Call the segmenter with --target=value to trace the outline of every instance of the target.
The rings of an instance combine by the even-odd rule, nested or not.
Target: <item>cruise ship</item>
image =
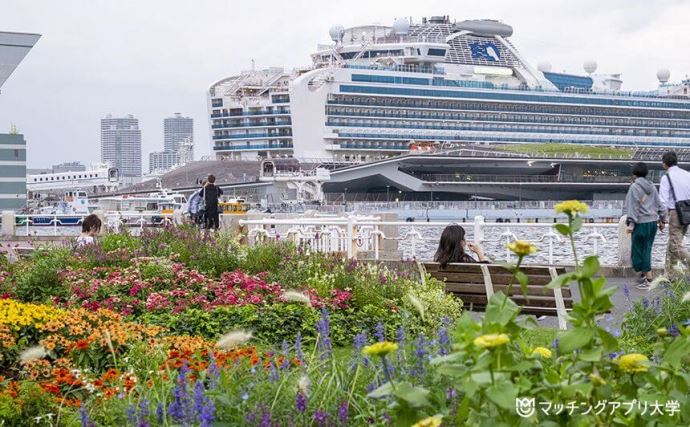
[[[336,24],[330,30],[331,44],[319,45],[311,57],[312,65],[287,72],[280,68],[249,71],[214,82],[207,93],[213,149],[218,158],[245,159],[292,156],[303,159],[323,159],[362,162],[407,153],[418,144],[433,144],[445,149],[465,144],[482,145],[553,143],[635,147],[674,148],[690,146],[690,80],[672,84],[668,69],[658,70],[659,87],[655,90],[634,92],[621,91],[621,74],[598,74],[596,61],[584,61],[584,75],[554,72],[547,62],[532,66],[510,40],[514,30],[510,25],[494,20],[453,21],[447,16],[435,16],[416,23],[409,19],[395,19],[392,25],[368,25],[345,28]]]

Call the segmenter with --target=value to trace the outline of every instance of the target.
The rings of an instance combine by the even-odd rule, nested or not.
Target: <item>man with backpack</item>
[[[205,203],[205,226],[207,230],[212,228],[216,230],[219,228],[219,200],[223,193],[221,189],[215,185],[216,179],[214,175],[209,175],[207,179],[207,183],[203,189],[203,199]]]

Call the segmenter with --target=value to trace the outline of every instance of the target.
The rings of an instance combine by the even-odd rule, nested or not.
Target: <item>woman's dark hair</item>
[[[102,222],[98,216],[94,214],[91,214],[84,218],[82,225],[82,232],[100,231],[102,224]]]
[[[464,249],[460,242],[465,240],[465,231],[463,227],[459,225],[449,225],[442,232],[438,248],[434,256],[434,261],[438,262],[444,268],[450,262],[458,262],[462,257],[465,254]]]
[[[632,170],[632,174],[637,177],[646,177],[648,174],[648,169],[647,165],[643,162],[638,162],[633,166]]]
[[[675,152],[673,151],[669,151],[665,153],[664,153],[662,157],[662,163],[668,167],[676,166],[678,162],[677,156]]]
[[[209,176],[208,174],[207,182],[211,184],[214,184],[216,180],[216,177],[214,175],[210,174]]]

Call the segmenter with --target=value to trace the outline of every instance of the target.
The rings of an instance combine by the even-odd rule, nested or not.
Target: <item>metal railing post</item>
[[[346,232],[347,246],[347,255],[348,259],[352,259],[354,256],[355,249],[354,245],[356,244],[355,239],[354,233],[355,219],[351,214],[347,220]]]
[[[484,217],[480,215],[474,217],[474,239],[475,243],[480,244],[484,241]]]

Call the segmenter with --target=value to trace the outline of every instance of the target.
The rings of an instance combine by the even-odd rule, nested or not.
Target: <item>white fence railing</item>
[[[418,245],[438,242],[440,232],[426,237],[423,229],[430,228],[443,229],[449,222],[432,221],[428,222],[384,221],[375,216],[349,216],[347,217],[321,217],[285,219],[266,218],[262,219],[240,220],[240,224],[247,227],[247,235],[250,243],[255,244],[263,241],[284,239],[292,241],[304,249],[319,252],[344,252],[349,257],[356,257],[358,252],[365,251],[372,252],[374,259],[380,259],[387,242],[408,242],[411,246],[411,253],[416,254]],[[538,245],[542,251],[546,250],[546,259],[550,265],[556,261],[555,250],[566,244],[563,237],[554,231],[553,223],[510,223],[484,222],[483,217],[479,216],[472,222],[461,223],[471,233],[473,242],[484,244],[507,244],[518,239],[516,232],[519,229],[531,229],[530,237],[519,239],[529,241]],[[622,226],[618,223],[584,223],[577,240],[586,242],[589,249],[588,254],[600,255],[601,244],[608,242],[605,230],[619,230]],[[630,249],[628,245],[616,242],[618,249],[618,264],[623,264],[630,257],[624,254]],[[498,255],[500,259],[509,262],[514,257],[506,247],[504,254]]]
[[[29,236],[40,231],[40,235],[53,236],[64,236],[77,234],[86,215],[28,214],[15,214],[12,218],[8,217],[15,227],[7,227],[8,230],[13,228],[17,232],[22,231],[23,235]],[[126,213],[108,213],[101,217],[104,221],[103,227],[108,231],[119,232],[124,227],[143,229],[149,226],[167,226],[174,225],[176,221],[174,214]]]

